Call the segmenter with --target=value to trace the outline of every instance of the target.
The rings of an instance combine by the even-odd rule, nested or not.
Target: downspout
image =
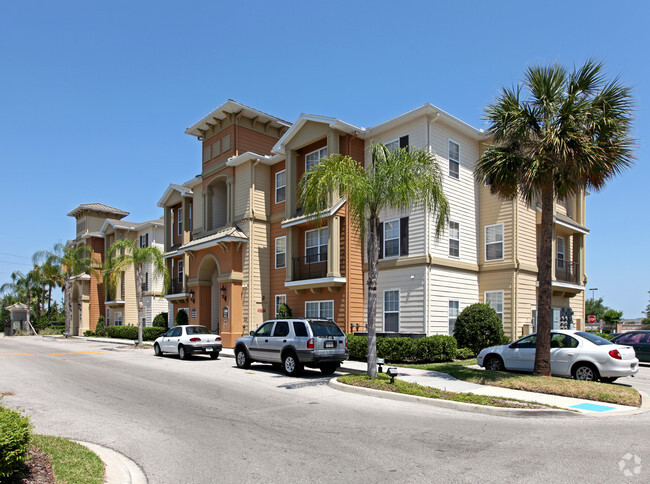
[[[513,275],[512,304],[513,305],[512,310],[513,319],[512,326],[513,329],[511,333],[513,341],[517,339],[518,331],[518,279],[520,268],[520,262],[518,256],[518,246],[519,242],[518,237],[518,219],[519,197],[514,198],[513,231],[513,247],[515,267]]]

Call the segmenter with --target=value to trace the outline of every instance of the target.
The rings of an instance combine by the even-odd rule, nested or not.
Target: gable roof
[[[115,215],[117,215],[119,219],[123,218],[129,215],[129,212],[124,211],[101,203],[92,203],[88,204],[82,204],[78,206],[67,214],[67,216],[75,217],[85,211],[93,211]]]

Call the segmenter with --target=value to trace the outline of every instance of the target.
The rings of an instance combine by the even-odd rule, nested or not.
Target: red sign
[[[596,317],[595,315],[589,315],[588,318],[588,322],[593,324],[597,322]]]

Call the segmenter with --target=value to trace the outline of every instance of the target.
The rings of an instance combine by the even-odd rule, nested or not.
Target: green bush
[[[153,322],[153,326],[156,327],[162,327],[167,328],[168,326],[168,314],[166,311],[155,316]]]
[[[287,304],[283,303],[278,308],[278,313],[277,317],[280,318],[288,318],[292,317],[292,311],[290,307]]]
[[[109,337],[121,339],[136,340],[138,336],[138,326],[109,326],[106,331]],[[159,327],[145,327],[143,330],[143,340],[148,341],[152,341],[154,340],[166,332],[167,328]]]
[[[491,346],[503,344],[507,339],[503,331],[503,325],[495,310],[487,304],[476,303],[465,308],[459,315],[456,321],[454,329],[454,336],[459,346],[469,348],[476,355],[484,348]]]
[[[470,359],[476,356],[472,350],[468,348],[458,348],[456,355],[456,359],[462,360],[469,359]]]
[[[17,475],[26,461],[31,429],[32,427],[27,417],[18,412],[6,408],[0,405],[0,482],[4,482],[5,478],[9,478]]]
[[[157,327],[147,327],[143,328],[143,340],[148,341],[153,341],[164,334],[167,330],[167,327]]]
[[[87,330],[83,333],[85,337],[95,336],[95,332],[91,331],[92,330]]]
[[[175,320],[175,324],[178,325],[187,325],[189,320],[188,321],[188,317],[187,313],[183,310],[179,310],[176,316]]]
[[[440,335],[432,336],[415,339],[407,337],[399,337],[395,338],[385,337],[377,337],[377,354],[379,358],[383,358],[388,362],[424,362],[422,363],[452,361],[456,356],[457,345],[455,340],[452,336]],[[367,360],[367,337],[348,334],[348,348],[350,352],[350,360]]]

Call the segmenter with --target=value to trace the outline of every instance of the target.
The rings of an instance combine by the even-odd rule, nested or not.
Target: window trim
[[[182,260],[178,260],[177,267],[177,281],[178,285],[183,283],[184,269],[184,261]]]
[[[504,324],[505,301],[505,291],[503,290],[494,290],[490,291],[484,291],[484,300],[483,298],[484,304],[489,304],[491,308],[492,306],[488,303],[487,298],[487,294],[490,294],[499,293],[500,295],[502,309],[501,313],[498,312],[496,308],[493,308],[498,315],[500,314],[502,324]]]
[[[449,220],[448,237],[448,257],[455,259],[460,259],[460,246],[461,248],[460,239],[460,222],[454,221],[456,220]],[[458,255],[451,255],[451,242],[455,240],[458,244]],[[457,225],[458,239],[453,239],[451,233],[451,224],[453,223]]]
[[[330,236],[327,224],[325,226],[305,231],[304,248],[304,255],[306,264],[319,263],[327,262],[327,257],[329,257],[328,251],[323,253],[320,248],[324,246],[320,243],[321,235],[321,230],[327,230],[327,238],[329,242],[329,236]],[[314,246],[307,246],[307,234],[311,232],[318,232],[318,245]],[[308,255],[307,250],[314,247],[318,247],[318,255],[317,260],[313,261],[308,261]],[[324,254],[326,256],[325,260],[321,259]],[[328,244],[324,245],[327,249]]]
[[[177,234],[178,236],[182,236],[183,234],[182,230],[183,228],[182,221],[183,211],[182,207],[177,208],[178,220],[177,222],[178,226]]]
[[[556,257],[556,268],[561,269],[565,269],[566,265],[566,239],[561,236],[556,236],[556,251],[555,249]],[[558,241],[562,239],[562,252],[560,252],[559,246]],[[562,259],[559,258],[560,253],[562,254]],[[562,265],[559,263],[562,262]]]
[[[320,161],[320,160],[329,156],[328,150],[328,146],[327,145],[318,149],[317,149],[305,154],[305,173],[308,173],[309,170],[307,164],[307,160],[309,156],[315,154],[313,153],[318,153],[324,150],[326,154],[324,155],[326,156],[321,156],[317,159],[317,163],[313,166],[316,166]]]
[[[276,237],[275,240],[274,250],[275,258],[275,269],[279,269],[286,268],[286,235],[284,236]],[[280,239],[284,239],[284,248],[283,252],[278,252],[278,242]],[[284,265],[280,266],[278,266],[278,255],[280,254],[284,254]]]
[[[332,305],[332,318],[330,319],[334,320],[334,313],[335,307],[333,298],[329,300],[319,300],[305,301],[304,306],[304,313],[306,318],[311,318],[311,316],[307,316],[307,305],[309,304],[313,304],[318,303],[319,305],[319,309],[318,313],[319,313],[318,319],[326,319],[328,318],[324,318],[321,314],[321,311],[320,304],[325,303],[331,303]]]
[[[284,294],[277,294],[274,296],[275,308],[275,313],[274,317],[277,318],[278,316],[279,310],[279,306],[282,304],[287,304],[286,293]],[[282,297],[284,298],[284,302],[278,302],[278,298],[280,298]]]
[[[391,219],[383,222],[383,252],[382,254],[384,259],[389,258],[395,258],[400,257],[401,251],[401,219],[399,218]],[[397,227],[398,234],[396,239],[398,243],[397,248],[397,255],[386,255],[386,242],[389,240],[395,240],[395,238],[387,239],[386,234],[386,227],[388,223],[397,222],[398,228]]]
[[[448,138],[448,160],[449,164],[448,169],[448,177],[455,179],[460,180],[460,144],[451,138]],[[455,144],[458,148],[458,159],[452,159],[451,156],[450,143]],[[457,164],[458,170],[458,176],[451,175],[451,166],[452,162]]]
[[[398,287],[397,289],[386,289],[383,291],[382,308],[382,326],[383,332],[394,332],[399,333],[401,328],[401,319],[400,315],[401,311],[401,291]],[[386,311],[386,292],[397,292],[397,301],[398,307],[397,311]],[[397,313],[397,331],[390,331],[386,330],[386,314],[388,313],[392,314]]]
[[[496,223],[498,224],[484,225],[484,259],[486,262],[504,260],[505,256],[505,236],[504,223]],[[487,234],[488,228],[494,227],[499,226],[501,227],[501,242],[490,242],[491,245],[495,244],[500,243],[502,247],[501,254],[501,258],[494,258],[488,259],[487,254],[488,241],[487,240]]]
[[[449,326],[448,327],[449,335],[453,335],[453,330],[451,327],[451,320],[452,318],[450,313],[451,309],[450,305],[452,302],[457,303],[457,308],[455,308],[457,312],[457,313],[454,319],[454,326],[455,328],[455,323],[460,313],[460,300],[458,299],[451,298],[449,299],[448,300],[448,322]]]
[[[275,173],[275,202],[276,204],[283,203],[286,201],[286,169],[279,171]],[[285,188],[284,199],[282,200],[278,200],[278,189],[280,188]],[[278,175],[280,175],[281,174],[285,174],[285,180],[284,185],[280,186],[278,184]]]
[[[395,139],[384,143],[384,145],[388,150],[392,152],[388,146],[389,144],[396,143],[397,145],[395,149],[399,149],[400,147],[400,139],[399,137]]]

